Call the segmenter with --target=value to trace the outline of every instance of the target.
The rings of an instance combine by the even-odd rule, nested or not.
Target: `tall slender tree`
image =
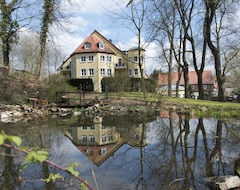
[[[226,77],[227,71],[225,66],[227,62],[226,59],[224,64],[222,56],[223,57],[224,52],[220,45],[223,45],[226,50],[228,44],[224,44],[224,37],[228,41],[233,44],[235,42],[228,37],[236,33],[234,30],[233,22],[229,31],[225,30],[230,27],[225,23],[231,23],[231,20],[235,20],[231,17],[229,15],[234,13],[236,6],[237,8],[240,2],[236,1],[210,0],[204,0],[205,8],[205,27],[204,34],[206,38],[206,42],[213,56],[216,76],[217,81],[218,85],[218,101],[225,101],[224,92],[224,85]],[[235,47],[229,47],[234,51]]]
[[[38,79],[41,81],[44,77],[44,60],[46,48],[47,39],[50,25],[56,20],[54,7],[55,3],[55,0],[45,0],[44,3],[43,9],[44,11],[42,19],[42,24],[40,34],[40,47],[39,68]]]
[[[135,29],[132,29],[137,36],[138,42],[137,41],[138,57],[138,64],[140,72],[141,78],[141,91],[142,89],[144,99],[147,99],[146,89],[145,84],[144,75],[143,62],[144,59],[142,54],[143,48],[142,38],[142,34],[146,19],[145,17],[146,15],[147,5],[145,1],[143,0],[140,1],[135,3],[136,2],[130,1],[131,16],[127,18],[133,24],[134,28]]]
[[[19,28],[19,25],[16,19],[13,19],[13,15],[14,13],[18,8],[22,0],[13,0],[9,2],[9,1],[4,0],[0,0],[0,12],[1,10],[0,17],[0,35],[2,42],[3,66],[9,67],[10,63],[9,62],[9,56],[11,49],[11,45],[15,42],[17,41],[17,32]]]

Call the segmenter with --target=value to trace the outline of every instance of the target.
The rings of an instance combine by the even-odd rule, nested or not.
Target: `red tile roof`
[[[203,83],[204,84],[213,84],[214,82],[214,77],[212,75],[212,71],[210,70],[205,70],[202,75]],[[189,83],[190,85],[194,85],[198,84],[198,80],[197,73],[194,71],[189,71],[188,75],[189,79]],[[158,78],[158,85],[168,85],[168,73],[159,73]],[[178,79],[178,73],[176,72],[172,72],[172,84],[176,84],[176,83]],[[184,85],[184,78],[182,73],[180,81],[180,85]]]
[[[86,38],[75,50],[72,54],[81,53],[99,52],[114,54],[114,53],[111,48],[109,44],[110,43],[112,43],[108,40],[95,30],[95,31]],[[84,49],[84,47],[85,43],[89,43],[91,44],[90,49]],[[99,43],[105,43],[104,44],[104,49],[100,49],[98,46]],[[109,42],[107,43],[104,42]],[[114,47],[116,48],[115,45]]]

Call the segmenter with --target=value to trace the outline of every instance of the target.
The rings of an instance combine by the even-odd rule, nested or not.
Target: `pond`
[[[95,189],[104,190],[123,189],[121,190],[144,189],[154,190],[163,189],[192,189],[201,190],[210,188],[204,179],[211,176],[234,175],[235,172],[233,163],[234,159],[239,156],[240,152],[239,148],[240,144],[240,120],[235,118],[222,119],[210,118],[196,118],[165,111],[153,116],[148,116],[144,117],[136,114],[122,115],[94,116],[85,116],[63,117],[50,118],[46,121],[27,123],[9,123],[5,124],[1,123],[0,129],[5,131],[9,135],[15,135],[20,136],[23,140],[23,146],[46,148],[50,154],[49,160],[65,168],[75,162],[81,163],[76,169],[81,177],[89,183]],[[24,162],[24,154],[8,148],[0,148],[1,152],[0,160],[1,168],[0,189],[12,190],[17,189],[78,189],[80,182],[76,180],[68,174],[52,166],[45,163],[39,164],[31,164],[19,174],[18,170]],[[58,173],[65,177],[64,180],[59,179],[54,183],[47,183],[43,180],[48,177],[49,173]]]

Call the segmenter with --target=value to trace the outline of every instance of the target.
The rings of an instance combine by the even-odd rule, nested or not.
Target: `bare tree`
[[[20,38],[19,43],[19,48],[20,59],[23,63],[23,67],[24,71],[26,71],[36,75],[37,63],[38,54],[39,50],[39,46],[38,42],[39,40],[39,36],[35,33],[27,33],[26,35],[22,35]]]
[[[222,43],[225,47],[226,45],[227,44],[223,44],[223,37],[230,36],[228,35],[233,34],[233,30],[232,29],[230,33],[223,32],[227,22],[231,23],[231,19],[233,19],[233,17],[229,19],[229,14],[234,12],[235,8],[239,6],[237,6],[238,1],[230,1],[216,0],[214,1],[204,0],[206,13],[205,16],[205,30],[204,30],[208,46],[210,49],[214,59],[214,61],[216,76],[218,84],[218,99],[219,101],[223,101],[225,100],[224,95],[224,86],[226,73],[225,70],[222,65],[222,57],[221,59],[222,53],[221,45]],[[231,25],[231,28],[233,28],[233,25]]]
[[[132,29],[137,36],[138,40],[138,60],[138,64],[140,72],[141,78],[141,87],[143,94],[144,99],[148,98],[147,97],[146,93],[146,89],[144,79],[143,61],[142,50],[144,49],[142,43],[142,33],[144,26],[146,18],[145,17],[148,4],[143,0],[138,1],[140,2],[135,2],[131,1],[130,4],[131,13],[130,17],[127,18],[134,26],[136,28]]]
[[[117,10],[111,11],[113,10],[109,10],[110,15],[115,21],[118,20],[122,23],[122,25],[126,27],[136,35],[137,39],[138,60],[138,66],[140,71],[141,79],[141,91],[142,89],[144,99],[148,98],[147,97],[146,89],[145,84],[145,72],[143,67],[144,61],[143,53],[142,53],[149,43],[149,39],[145,39],[145,42],[143,42],[143,35],[147,13],[149,2],[144,0],[134,1],[135,0],[130,0],[128,4],[124,7],[123,7],[117,2],[115,2],[117,7]]]
[[[154,40],[158,41],[161,47],[165,61],[167,62],[168,72],[168,96],[172,96],[172,78],[173,64],[174,42],[175,38],[176,12],[176,8],[174,2],[170,1],[163,0],[161,1],[151,0],[152,6],[150,10],[151,15],[148,20],[148,21],[150,25],[150,30],[156,31],[153,34],[153,40]],[[166,44],[170,44],[167,46],[166,48]]]

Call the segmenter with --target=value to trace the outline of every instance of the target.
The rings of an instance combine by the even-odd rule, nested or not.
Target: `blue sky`
[[[83,40],[95,30],[96,30],[108,39],[111,39],[114,44],[121,50],[126,50],[131,48],[137,46],[137,39],[136,35],[127,28],[109,16],[109,10],[114,10],[119,6],[126,10],[126,6],[129,0],[106,0],[102,1],[96,0],[72,0],[72,6],[66,4],[62,6],[63,11],[67,11],[67,14],[70,15],[62,24],[65,29],[64,31],[53,28],[51,32],[54,37],[56,42],[61,50],[66,56],[66,58],[72,53]],[[146,49],[146,70],[147,74],[151,73],[153,69],[160,67],[156,62],[155,57],[159,56],[158,50],[155,43],[151,43]]]

